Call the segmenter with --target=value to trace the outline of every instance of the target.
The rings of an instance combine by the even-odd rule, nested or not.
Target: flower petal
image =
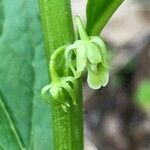
[[[72,99],[73,100],[73,104],[76,105],[76,96],[74,91],[71,86],[67,83],[66,82],[62,84],[62,86],[67,92]]]
[[[50,87],[51,89],[51,84],[47,85],[46,86],[42,88],[41,93],[41,94],[43,98],[46,102],[49,102],[50,98],[49,93]]]
[[[50,83],[49,85],[46,85],[46,86],[42,88],[41,93],[42,97],[43,96],[48,92],[51,87]]]
[[[58,101],[58,100],[60,96],[60,88],[56,86],[52,86],[54,87],[50,88],[50,92],[52,96],[54,99],[54,100]]]
[[[102,62],[102,58],[101,53],[99,49],[100,49],[98,45],[92,43],[88,43],[86,47],[87,51],[86,49],[86,54],[89,62],[93,64],[96,64]]]
[[[93,89],[98,89],[102,86],[106,86],[107,85],[109,76],[108,71],[101,63],[97,65],[97,70],[94,69],[93,71],[93,64],[89,65],[88,66],[88,76],[87,81],[89,86]]]
[[[72,54],[77,47],[76,44],[71,44],[73,45],[68,46],[65,51],[65,59],[67,64],[70,68],[72,71],[74,75],[75,73],[75,69],[74,64],[72,58]]]
[[[75,75],[76,78],[79,78],[84,70],[86,66],[87,62],[86,55],[86,48],[84,44],[80,45],[76,50],[76,65],[77,69]]]
[[[91,42],[92,42],[98,45],[100,48],[101,53],[102,57],[102,64],[107,68],[108,68],[107,59],[107,49],[105,44],[102,39],[96,36],[92,36],[91,38]]]

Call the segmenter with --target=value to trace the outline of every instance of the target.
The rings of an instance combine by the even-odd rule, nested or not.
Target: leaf
[[[0,137],[1,140],[0,149],[4,150],[2,149],[23,149],[23,146],[16,132],[18,132],[15,129],[15,128],[9,115],[6,109],[5,105],[4,105],[2,100],[0,96],[0,134],[1,132]],[[6,138],[3,138],[4,137]]]
[[[2,33],[4,20],[4,15],[3,2],[2,4],[3,0],[0,0],[0,36]]]
[[[47,73],[46,62],[44,54],[44,50],[42,33],[41,28],[38,11],[37,1],[33,0],[17,0],[13,1],[7,0],[3,0],[4,20],[3,33],[0,38],[0,97],[5,97],[1,99],[1,107],[0,116],[3,116],[4,113],[8,115],[11,121],[12,126],[14,126],[16,133],[12,130],[7,116],[4,118],[5,124],[8,124],[6,129],[2,125],[0,117],[0,149],[9,150],[10,148],[6,147],[12,145],[11,150],[18,150],[18,143],[14,136],[17,136],[22,146],[29,150],[52,149],[52,138],[51,133],[50,119],[51,115],[49,106],[43,101],[40,95],[40,92],[43,86],[47,84],[48,80]],[[10,136],[11,143],[7,140],[7,136]],[[2,18],[0,16],[0,23]]]
[[[106,24],[109,20],[112,15],[113,15],[116,10],[121,4],[124,0],[88,0],[86,11],[87,17],[87,33],[90,35],[99,35],[99,34],[102,30]]]

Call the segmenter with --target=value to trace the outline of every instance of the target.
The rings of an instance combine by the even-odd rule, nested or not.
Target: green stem
[[[54,50],[61,46],[66,44],[71,43],[74,41],[74,35],[72,19],[71,12],[70,4],[70,0],[40,0],[40,7],[44,33],[45,38],[46,52],[47,60],[49,63],[49,59]],[[83,150],[83,122],[82,101],[82,88],[81,83],[82,82],[78,81],[78,88],[76,93],[77,95],[77,106],[74,106],[72,102],[71,105],[71,109],[66,112],[57,104],[52,103],[52,115],[53,113],[52,120],[53,126],[54,150]],[[64,69],[66,68],[60,67],[60,69]]]
[[[75,19],[77,26],[80,38],[83,40],[89,40],[89,38],[87,34],[84,26],[82,21],[81,21],[80,17],[76,16]]]
[[[57,57],[61,54],[60,53],[64,51],[66,46],[63,46],[55,50],[53,54],[52,53],[51,58],[49,64],[49,71],[51,76],[51,80],[54,81],[58,81],[60,77],[59,76],[56,70],[57,66],[56,68],[55,62],[56,64],[57,59],[60,59]]]

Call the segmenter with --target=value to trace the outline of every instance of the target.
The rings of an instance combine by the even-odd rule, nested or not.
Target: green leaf
[[[8,111],[7,111],[5,106],[0,96],[0,140],[1,138],[0,145],[0,149],[4,150],[7,149],[19,149],[17,150],[23,149],[23,146],[17,134],[17,132],[9,115]]]
[[[116,10],[121,4],[124,0],[88,0],[86,12],[87,12],[87,33],[90,35],[99,35],[102,30],[106,24],[109,20],[112,15],[113,15]]]
[[[4,20],[4,11],[3,4],[3,0],[0,0],[0,36],[1,36],[3,28]]]
[[[44,54],[44,50],[42,33],[41,28],[39,17],[37,1],[33,0],[17,0],[13,1],[7,0],[3,0],[3,7],[5,16],[3,22],[3,33],[0,38],[0,98],[1,96],[0,116],[5,116],[3,121],[0,117],[0,149],[9,150],[18,150],[19,146],[18,141],[20,141],[21,145],[27,149],[30,150],[52,149],[53,145],[52,144],[51,119],[50,121],[51,114],[49,106],[43,101],[41,97],[40,92],[43,86],[48,82],[46,62]],[[12,125],[15,129],[15,133],[12,129]],[[0,22],[2,22],[2,18],[0,16]],[[6,128],[4,128],[4,121],[6,125]],[[7,147],[11,144],[11,148]],[[8,136],[11,139],[7,140]]]

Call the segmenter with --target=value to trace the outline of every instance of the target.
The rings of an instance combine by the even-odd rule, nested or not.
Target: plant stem
[[[89,38],[87,34],[84,26],[81,20],[77,15],[75,18],[75,19],[77,26],[79,34],[81,39],[87,41],[85,40],[89,40]]]
[[[63,45],[73,42],[74,38],[74,34],[73,27],[71,12],[70,4],[70,0],[40,0],[40,7],[44,33],[45,38],[46,52],[47,60],[49,63],[49,59],[54,50]],[[83,150],[83,122],[82,101],[82,89],[81,82],[79,79],[78,83],[77,96],[77,106],[74,106],[71,102],[71,109],[66,112],[65,112],[58,103],[57,105],[53,103],[51,107],[53,116],[52,117],[53,127],[54,149],[55,150]],[[60,67],[61,70],[64,67]]]
[[[54,52],[51,56],[51,61],[49,63],[49,71],[51,74],[50,73],[51,76],[51,80],[54,81],[58,81],[60,77],[59,76],[56,70],[56,64],[55,64],[57,59],[60,59],[58,57],[61,51],[62,53],[64,51],[66,46],[61,46],[63,47],[60,47],[54,51]]]

